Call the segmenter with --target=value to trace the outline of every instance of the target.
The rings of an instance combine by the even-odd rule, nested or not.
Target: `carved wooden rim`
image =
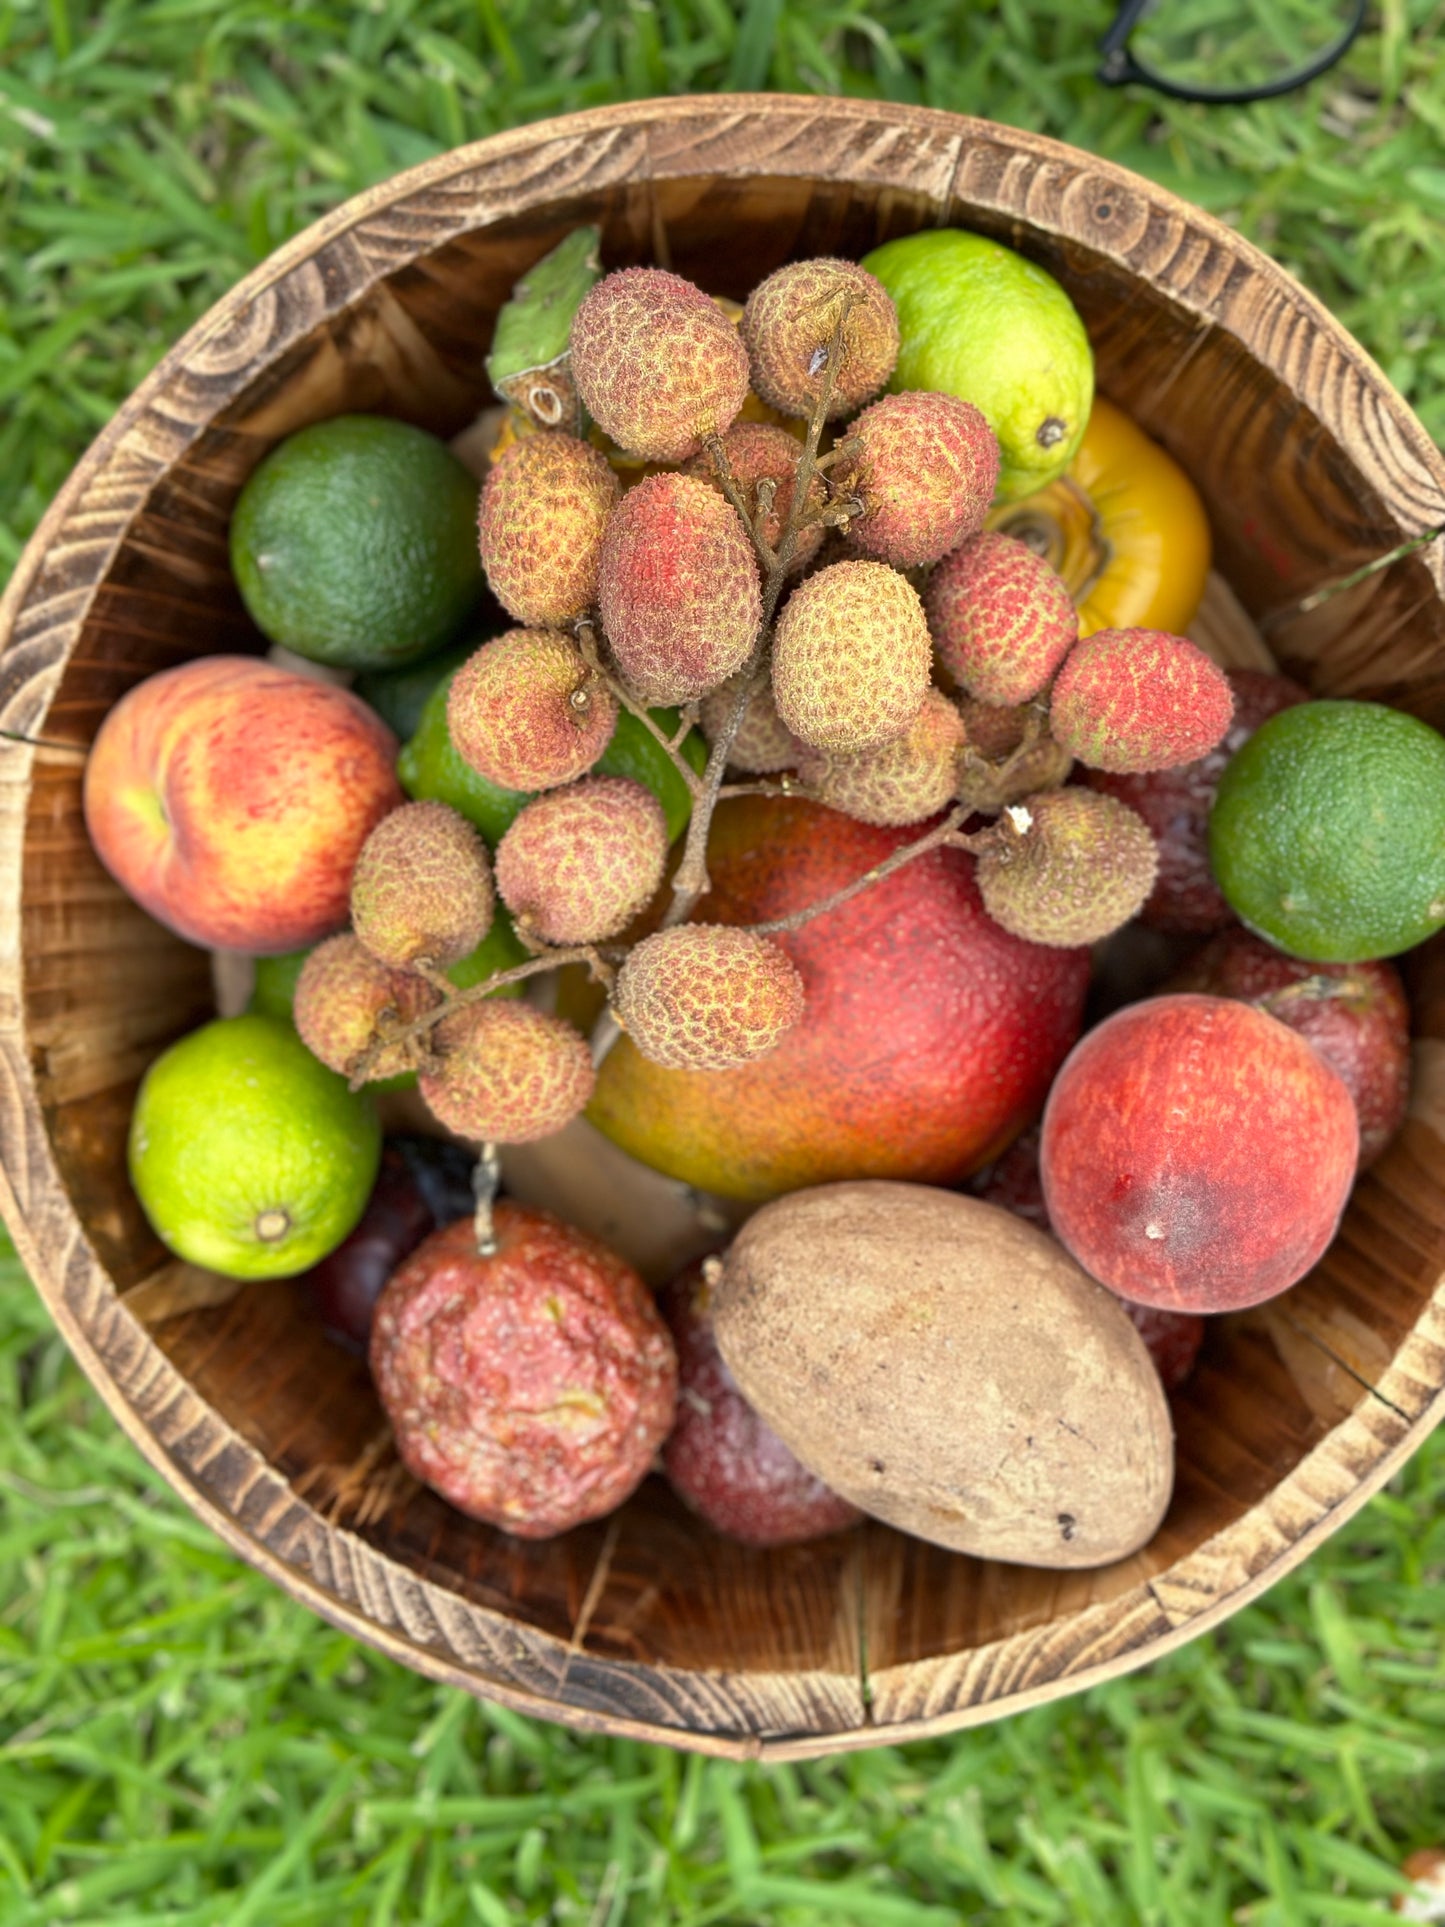
[[[22,854],[32,767],[43,749],[48,704],[100,583],[148,494],[208,420],[300,335],[354,302],[395,267],[463,232],[578,191],[636,179],[773,175],[865,181],[932,200],[942,223],[980,210],[1113,256],[1207,327],[1225,330],[1285,383],[1349,451],[1405,539],[1438,525],[1445,510],[1445,462],[1379,369],[1312,296],[1220,223],[1134,175],[1053,141],[964,116],[880,103],[771,95],[639,102],[538,123],[455,151],[352,199],[279,250],[208,313],[157,366],[80,461],[31,540],[0,606],[0,901],[11,907],[0,965],[0,1210],[62,1333],[120,1425],[195,1511],[237,1552],[333,1623],[419,1671],[537,1716],[734,1757],[802,1757],[976,1725],[1129,1670],[1218,1624],[1286,1573],[1387,1481],[1445,1413],[1445,1278],[1371,1394],[1254,1509],[1166,1571],[1115,1600],[991,1646],[893,1668],[864,1681],[835,1674],[747,1675],[673,1671],[598,1658],[454,1596],[321,1519],[242,1438],[196,1396],[119,1298],[88,1243],[54,1165],[31,1072],[17,940]],[[1445,541],[1421,553],[1445,596]]]

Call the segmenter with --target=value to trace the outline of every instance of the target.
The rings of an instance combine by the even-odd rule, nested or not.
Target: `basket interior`
[[[152,1335],[202,1397],[321,1510],[432,1581],[595,1655],[686,1669],[868,1672],[977,1648],[1117,1596],[1166,1570],[1259,1504],[1330,1430],[1366,1403],[1445,1268],[1445,1189],[1441,1137],[1413,1122],[1357,1190],[1339,1239],[1312,1277],[1263,1311],[1212,1322],[1199,1370],[1176,1406],[1180,1462],[1175,1500],[1155,1541],[1135,1558],[1097,1573],[1050,1574],[955,1556],[875,1525],[804,1548],[760,1554],[713,1537],[652,1478],[615,1520],[530,1545],[480,1527],[372,1460],[382,1418],[363,1366],[330,1345],[289,1285],[249,1286],[228,1302],[159,1319]],[[714,292],[738,297],[783,260],[822,253],[850,256],[941,218],[934,202],[880,186],[759,175],[741,180],[687,179],[617,188],[473,231],[398,267],[363,300],[262,370],[155,484],[108,571],[43,723],[27,822],[21,931],[27,1033],[55,1160],[91,1243],[122,1295],[166,1274],[170,1261],[144,1221],[125,1177],[124,1134],[140,1073],[162,1047],[213,1013],[209,959],[165,933],[117,891],[91,854],[80,813],[80,758],[109,706],[138,679],[190,656],[265,647],[241,608],[226,563],[227,520],[239,485],[274,441],[301,425],[346,410],[383,410],[454,435],[492,400],[481,365],[495,312],[519,274],[579,220],[601,221],[609,266],[660,259]],[[1171,450],[1199,485],[1213,520],[1217,563],[1288,668],[1320,693],[1380,697],[1445,726],[1445,614],[1425,567],[1406,557],[1305,616],[1287,613],[1299,599],[1393,548],[1400,534],[1370,482],[1304,402],[1227,332],[1172,301],[1117,259],[960,205],[947,218],[995,232],[1059,275],[1084,314],[1096,347],[1100,386]],[[1420,1037],[1445,1039],[1445,957],[1438,945],[1411,960]],[[1300,386],[1307,387],[1309,339],[1300,338]]]

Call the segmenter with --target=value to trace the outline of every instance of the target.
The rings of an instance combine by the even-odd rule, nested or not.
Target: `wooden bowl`
[[[329,1345],[287,1284],[256,1285],[211,1305],[205,1276],[167,1260],[126,1182],[123,1138],[138,1079],[152,1057],[214,1011],[209,959],[163,931],[120,893],[89,850],[79,806],[84,753],[108,707],[140,678],[193,655],[260,648],[227,570],[227,520],[240,484],[279,436],[342,410],[384,410],[454,435],[490,400],[481,360],[494,315],[519,274],[578,221],[600,221],[609,265],[658,260],[734,298],[790,257],[860,254],[883,239],[932,224],[961,223],[1016,245],[1061,278],[1088,321],[1102,387],[1178,456],[1207,499],[1220,569],[1288,669],[1323,693],[1383,699],[1445,726],[1445,570],[1436,540],[1311,607],[1309,597],[1445,520],[1445,462],[1367,356],[1289,276],[1208,216],[1119,169],[1050,141],[976,120],[880,103],[744,96],[632,104],[523,128],[431,162],[345,205],[277,253],[214,308],[157,367],[80,462],[28,548],[0,610],[0,858],[6,935],[0,965],[2,1207],[18,1246],[69,1343],[126,1432],[228,1544],[330,1620],[421,1671],[533,1715],[733,1756],[797,1757],[964,1727],[1125,1672],[1223,1620],[1304,1557],[1390,1476],[1445,1410],[1445,950],[1438,943],[1409,959],[1419,1043],[1412,1119],[1358,1188],[1337,1241],[1313,1275],[1261,1312],[1213,1322],[1200,1370],[1178,1403],[1179,1484],[1166,1524],[1140,1555],[1097,1573],[1052,1574],[958,1557],[874,1525],[797,1550],[750,1552],[709,1535],[653,1478],[616,1518],[549,1543],[523,1543],[475,1525],[386,1469],[366,1370]]]

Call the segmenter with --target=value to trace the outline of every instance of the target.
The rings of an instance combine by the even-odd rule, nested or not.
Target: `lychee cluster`
[[[564,359],[584,410],[571,433],[519,421],[482,487],[478,535],[487,579],[518,627],[482,644],[451,680],[446,716],[452,749],[488,785],[521,795],[493,858],[462,818],[440,803],[411,803],[378,826],[355,866],[351,932],[322,945],[304,971],[297,1018],[313,1050],[355,1082],[415,1071],[423,1096],[447,1128],[483,1140],[536,1138],[573,1118],[592,1092],[592,1055],[577,1030],[528,1003],[489,1001],[497,981],[465,974],[501,898],[531,959],[514,978],[580,959],[610,991],[610,1019],[655,1064],[681,1071],[735,1070],[774,1050],[807,1013],[802,979],[773,933],[691,921],[707,900],[707,828],[725,782],[807,796],[871,826],[921,826],[919,848],[945,840],[974,851],[985,906],[1011,934],[1045,945],[1086,945],[1139,912],[1159,866],[1151,825],[1106,787],[1202,757],[1225,735],[1234,702],[1229,682],[1190,642],[1147,630],[1104,631],[1080,642],[1076,609],[1060,577],[1025,544],[984,527],[999,475],[998,439],[979,408],[948,393],[884,391],[899,355],[899,318],[882,283],[852,262],[820,258],[778,268],[739,310],[668,270],[640,267],[583,279]],[[646,782],[596,772],[624,706],[674,763],[692,815],[669,875],[668,817]],[[694,724],[710,748],[702,773],[681,751]],[[1063,788],[1076,760],[1100,787]]]

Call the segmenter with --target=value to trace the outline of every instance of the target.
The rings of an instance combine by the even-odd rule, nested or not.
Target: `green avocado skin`
[[[408,797],[446,802],[473,823],[493,849],[532,794],[495,786],[464,761],[453,744],[447,726],[447,695],[455,669],[446,672],[429,696],[416,732],[403,747],[398,763],[398,778]],[[612,740],[590,774],[628,777],[643,784],[661,800],[667,821],[670,842],[685,829],[691,810],[690,792],[665,752],[638,719],[620,709]],[[691,767],[701,774],[707,759],[707,745],[695,729],[686,737],[681,750]],[[678,712],[670,709],[650,712],[664,732],[674,733],[680,720]]]
[[[1224,897],[1245,924],[1278,948],[1305,961],[1347,963],[1390,957],[1417,946],[1445,925],[1445,736],[1411,715],[1374,703],[1322,699],[1290,708],[1268,719],[1231,758],[1223,773],[1209,821],[1210,862]]]
[[[484,586],[477,536],[479,484],[445,444],[422,429],[384,416],[348,415],[322,422],[288,437],[265,458],[243,487],[230,527],[231,566],[249,614],[266,636],[304,657],[334,667],[362,670],[402,666],[435,651],[455,635],[475,606]]]

